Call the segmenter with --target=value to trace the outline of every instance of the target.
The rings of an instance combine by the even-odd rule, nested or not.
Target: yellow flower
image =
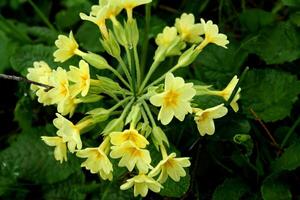
[[[213,43],[217,45],[222,47],[227,48],[226,46],[229,42],[226,35],[219,32],[218,26],[215,24],[210,20],[206,22],[201,17],[201,24],[203,27],[204,32],[205,34],[205,38],[203,42],[196,48],[202,50],[208,43]]]
[[[28,73],[26,77],[30,80],[33,81],[45,84],[48,84],[48,80],[52,72],[51,68],[49,66],[46,62],[42,61],[35,61],[33,64],[33,68],[28,68]],[[38,90],[40,88],[45,89],[45,88],[32,84],[31,85],[31,89],[34,91]]]
[[[118,146],[112,146],[111,148],[112,150],[110,154],[111,157],[116,159],[118,158],[122,158],[119,162],[118,166],[123,167],[127,167],[128,171],[132,171],[135,165],[138,168],[139,172],[147,173],[150,166],[151,160],[150,154],[148,150],[142,149],[137,146],[131,141],[129,140]]]
[[[64,160],[67,161],[67,157],[66,144],[61,137],[52,137],[42,136],[41,139],[49,146],[55,146],[54,152],[54,156],[56,160],[60,161],[61,164]]]
[[[79,64],[79,68],[72,66],[70,66],[70,70],[68,73],[68,79],[73,82],[76,83],[70,87],[72,87],[71,90],[73,94],[70,96],[74,97],[81,92],[81,96],[86,96],[89,90],[90,84],[90,80],[89,65],[84,60],[80,60]]]
[[[63,142],[67,143],[68,148],[71,153],[73,153],[77,147],[77,149],[82,149],[82,144],[80,136],[80,128],[72,123],[72,122],[57,113],[56,116],[58,117],[53,120],[53,122],[54,126],[60,130],[57,131],[57,135],[63,138]]]
[[[220,105],[207,109],[204,110],[197,108],[194,109],[195,114],[195,118],[194,119],[197,125],[198,130],[201,136],[202,136],[206,135],[204,134],[213,135],[215,131],[215,129],[213,118],[214,119],[220,118],[226,115],[228,111],[226,107],[224,107],[224,104],[220,104]]]
[[[179,178],[186,176],[186,171],[185,173],[184,167],[189,167],[191,163],[190,164],[189,158],[185,157],[181,158],[176,158],[176,153],[171,153],[171,154],[159,162],[157,166],[148,174],[152,177],[157,175],[160,173],[158,180],[160,183],[164,183],[167,180],[168,176],[177,182],[181,179]]]
[[[202,39],[200,36],[201,35],[204,33],[203,26],[200,24],[199,23],[195,24],[195,19],[193,14],[189,14],[183,13],[180,18],[177,18],[175,23],[175,27],[176,27],[182,39],[187,42],[192,43],[198,43],[203,40]]]
[[[179,120],[182,121],[184,120],[186,114],[192,112],[192,109],[190,103],[191,100],[196,93],[195,89],[193,89],[193,83],[185,83],[183,78],[179,77],[174,77],[172,73],[167,73],[165,80],[165,88],[163,93],[157,94],[151,97],[150,100],[151,103],[156,106],[161,107],[160,111],[158,115],[158,120],[161,120],[162,124],[166,125],[171,122],[174,116]]]
[[[112,175],[113,167],[110,161],[107,156],[104,152],[100,145],[98,148],[87,148],[83,150],[78,150],[76,154],[79,157],[83,158],[87,158],[87,160],[81,164],[81,167],[84,167],[92,173],[99,173],[103,180],[109,179],[107,180],[112,180]]]
[[[122,7],[126,9],[127,15],[129,19],[132,19],[132,12],[133,8],[137,7],[138,6],[152,2],[152,0],[121,0],[121,3]]]
[[[64,100],[69,97],[69,85],[67,73],[65,70],[60,67],[59,67],[54,71],[53,71],[49,79],[49,84],[54,87],[48,92],[49,96],[52,100],[52,104],[58,103]]]
[[[177,31],[175,27],[165,27],[162,33],[159,33],[156,38],[155,41],[158,46],[161,46],[167,48],[172,45],[177,38],[179,38],[178,34],[177,36]]]
[[[122,132],[114,132],[110,134],[111,142],[113,145],[118,146],[122,144],[127,141],[130,141],[134,143],[137,147],[141,148],[145,148],[149,143],[145,137],[138,133],[138,131],[134,129],[128,129],[130,130],[125,130]]]
[[[149,189],[153,191],[154,192],[159,193],[161,189],[163,187],[160,183],[156,181],[152,178],[144,174],[139,174],[130,179],[129,179],[122,185],[120,187],[121,190],[125,190],[131,188],[133,185],[134,187],[134,195],[135,197],[139,195],[143,196],[144,198],[147,194]]]
[[[70,117],[73,116],[73,115],[78,104],[77,99],[69,97],[66,98],[62,101],[59,102],[57,106],[57,110],[60,114],[64,116],[68,114],[69,114]]]
[[[54,55],[55,59],[54,61],[59,62],[64,62],[76,54],[78,50],[78,46],[79,47],[75,39],[74,38],[72,31],[69,33],[69,37],[68,37],[64,35],[59,35],[57,40],[55,41],[55,45],[56,45],[58,49],[54,52],[53,57]]]

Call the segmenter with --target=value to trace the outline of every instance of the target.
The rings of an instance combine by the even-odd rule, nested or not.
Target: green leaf
[[[13,53],[17,47],[17,44],[11,40],[7,36],[4,32],[0,31],[0,42],[1,40],[0,47],[0,61],[1,59],[0,66],[0,73],[4,73],[5,71],[6,70],[10,68],[9,58]]]
[[[273,175],[275,176],[270,176],[265,179],[261,187],[261,191],[263,199],[266,200],[272,200],[276,199],[277,200],[288,200],[292,199],[292,195],[289,189],[288,185],[278,179],[277,175]]]
[[[53,45],[57,37],[57,33],[54,31],[48,28],[44,27],[37,26],[33,26],[31,27],[27,27],[27,33],[31,36],[35,37],[36,38],[36,42],[45,42],[50,45]]]
[[[10,61],[12,66],[14,70],[20,73],[24,76],[28,73],[27,69],[30,67],[33,67],[33,62],[36,61],[40,61],[42,60],[48,63],[51,68],[52,65],[52,67],[56,66],[56,65],[53,60],[53,55],[54,49],[55,48],[42,45],[26,45],[22,47],[18,49],[18,50],[13,56]]]
[[[241,102],[244,113],[253,118],[253,117],[249,110],[250,108],[254,110],[260,118],[266,122],[271,122],[275,121],[280,120],[286,117],[290,114],[293,104],[297,99],[297,95],[300,94],[300,82],[297,77],[293,75],[286,72],[275,70],[267,69],[262,70],[252,70],[248,72],[241,86],[242,90],[241,95]]]
[[[258,30],[267,25],[272,24],[275,20],[275,16],[273,13],[269,12],[259,9],[249,9],[240,14],[239,18],[241,25],[251,32],[254,32]]]
[[[273,27],[269,27],[262,29],[258,35],[250,40],[245,46],[245,47],[250,53],[254,53],[261,57],[267,64],[281,64],[287,62],[292,62],[300,57],[300,40],[299,36],[300,32],[296,28],[296,27],[291,24],[286,22],[282,22]]]
[[[160,195],[170,197],[176,197],[178,198],[183,196],[188,190],[190,186],[190,179],[189,171],[186,169],[185,169],[187,174],[186,176],[181,178],[179,182],[176,182],[174,181],[170,178],[168,178],[166,182],[161,185],[163,185],[163,189],[160,191]]]
[[[272,163],[271,167],[273,172],[280,172],[284,170],[288,170],[290,171],[294,170],[300,166],[300,144],[298,140],[298,143],[296,143],[287,148],[281,156]]]
[[[213,200],[238,200],[250,190],[248,185],[245,182],[238,178],[227,178],[222,184],[217,187],[213,194]]]
[[[123,184],[117,181],[109,182],[106,181],[101,183],[100,194],[100,198],[98,199],[105,200],[131,200],[135,199],[133,193],[132,189],[126,190],[120,190],[120,185]]]
[[[25,97],[20,98],[16,105],[14,113],[14,120],[18,122],[19,126],[24,130],[28,130],[31,129],[32,125],[32,122],[34,115],[32,111],[33,110],[32,105],[32,99],[31,99],[27,96],[23,96]]]
[[[240,49],[240,47],[232,43],[228,47],[228,49],[225,49],[218,46],[212,44],[205,48],[200,54],[195,62],[194,61],[193,68],[194,68],[197,80],[199,80],[208,84],[212,84],[215,86],[222,87],[226,86],[233,76],[237,73],[244,62],[248,54],[244,51]]]
[[[295,7],[299,7],[300,5],[300,0],[282,0],[282,3],[287,6]]]
[[[53,151],[54,151],[53,147],[48,147],[40,138],[40,132],[47,136],[46,130],[42,128],[37,128],[33,129],[27,130],[19,134],[16,139],[11,145],[11,146],[4,150],[0,154],[0,159],[3,165],[5,165],[6,170],[1,170],[0,174],[5,177],[4,171],[9,174],[13,174],[16,178],[20,178],[38,183],[53,183],[64,180],[80,168],[78,161],[72,156],[68,154],[68,161],[61,164],[54,159]]]

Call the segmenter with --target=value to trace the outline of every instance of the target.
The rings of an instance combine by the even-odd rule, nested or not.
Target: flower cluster
[[[149,190],[159,193],[168,178],[177,182],[188,173],[184,170],[191,165],[188,157],[178,157],[176,153],[169,150],[169,141],[160,124],[167,125],[175,118],[182,122],[188,114],[192,115],[201,136],[214,134],[215,128],[213,120],[225,116],[228,111],[224,104],[205,109],[193,102],[194,96],[209,95],[221,96],[231,106],[234,111],[239,111],[237,102],[241,88],[236,88],[239,80],[235,75],[226,88],[222,90],[212,90],[209,86],[197,85],[187,82],[181,77],[174,76],[173,72],[179,68],[189,66],[208,44],[213,44],[226,48],[228,42],[226,35],[219,33],[218,26],[209,21],[200,20],[200,23],[195,23],[194,15],[184,13],[175,22],[174,26],[164,28],[162,32],[158,34],[155,41],[158,46],[149,69],[145,75],[138,55],[139,31],[136,21],[133,16],[133,8],[151,2],[151,0],[119,0],[109,1],[103,0],[97,5],[92,6],[89,14],[80,13],[81,19],[94,23],[99,29],[101,33],[100,41],[107,54],[118,62],[118,66],[113,66],[102,56],[94,53],[81,50],[72,32],[68,36],[59,35],[55,43],[57,49],[54,53],[54,60],[58,62],[64,62],[77,55],[80,59],[78,66],[69,66],[69,70],[59,67],[53,70],[45,61],[34,62],[33,67],[28,69],[27,79],[51,86],[45,90],[42,86],[32,85],[31,89],[36,93],[39,102],[45,105],[57,105],[57,113],[53,123],[57,130],[56,136],[43,136],[42,140],[48,145],[54,147],[54,158],[61,162],[67,161],[68,152],[74,153],[77,157],[87,159],[80,165],[92,173],[97,174],[104,180],[113,180],[114,174],[113,159],[118,161],[118,167],[127,168],[130,176],[119,188],[125,190],[134,187],[134,196],[146,196]],[[64,116],[72,117],[78,104],[86,104],[103,101],[103,107],[94,108],[85,113],[85,117],[76,123],[72,122]],[[98,126],[94,126],[100,123],[105,124],[105,128],[99,131],[103,142],[94,146],[87,146],[81,140],[85,138],[83,134]],[[158,78],[148,83],[153,73],[163,61],[171,56],[178,56],[176,65],[165,72]],[[117,81],[108,77],[101,76],[90,72],[90,65],[99,70],[109,70]],[[122,11],[126,10],[127,18],[123,24],[119,22],[117,17]],[[158,162],[153,162],[153,151],[160,152],[162,159]],[[107,28],[107,21],[112,21],[112,29]],[[156,113],[157,106],[159,110],[158,115],[154,117]],[[152,145],[156,148],[148,148]]]

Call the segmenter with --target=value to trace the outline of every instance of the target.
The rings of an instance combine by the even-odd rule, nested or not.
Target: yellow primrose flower
[[[155,41],[157,45],[163,47],[167,48],[173,44],[177,37],[178,38],[180,37],[177,35],[177,31],[175,27],[165,27],[162,33],[159,33],[156,38]]]
[[[154,192],[159,193],[161,189],[163,187],[160,183],[156,181],[152,178],[144,174],[140,174],[135,176],[134,177],[129,179],[122,185],[120,187],[121,190],[125,190],[131,188],[133,185],[134,187],[134,195],[135,197],[139,195],[143,196],[144,198],[147,194],[149,189],[153,191]]]
[[[28,68],[28,73],[26,77],[28,78],[26,79],[33,81],[45,84],[48,84],[48,80],[52,72],[51,68],[49,66],[46,62],[42,61],[35,61],[33,64],[33,68]],[[32,84],[31,83],[30,89],[34,91],[38,90],[38,89],[42,87]],[[41,88],[44,89],[46,88]]]
[[[182,39],[187,42],[192,43],[198,43],[203,40],[202,39],[200,35],[201,35],[204,33],[203,26],[200,24],[199,23],[195,24],[195,19],[193,14],[189,14],[183,13],[180,18],[177,18],[175,23],[175,27],[176,27]]]
[[[202,50],[207,44],[212,43],[222,47],[227,48],[226,45],[230,42],[227,40],[227,36],[225,34],[219,33],[219,29],[217,25],[215,24],[210,20],[206,22],[201,17],[201,24],[203,27],[205,37],[204,41],[196,48]]]
[[[54,71],[53,71],[49,79],[49,85],[53,86],[55,88],[53,88],[48,92],[49,96],[52,100],[52,104],[58,103],[64,100],[69,97],[69,83],[67,74],[66,70],[65,70],[60,67],[59,67]]]
[[[83,148],[82,147],[82,144],[80,136],[80,128],[72,123],[72,122],[57,113],[56,116],[58,117],[53,120],[53,122],[54,126],[60,130],[57,131],[57,135],[63,138],[63,142],[66,142],[69,150],[72,154],[74,152],[76,148],[79,149]]]
[[[104,142],[97,148],[87,148],[83,150],[78,150],[76,154],[76,156],[80,157],[81,158],[87,158],[87,160],[81,164],[81,167],[84,167],[92,173],[99,173],[103,180],[112,180],[113,176],[112,174],[113,168],[113,167],[110,161],[104,151],[105,151],[105,147],[107,142],[104,139]]]
[[[171,122],[174,116],[179,120],[182,121],[184,120],[186,114],[192,112],[192,108],[190,102],[193,97],[196,93],[195,89],[193,89],[193,83],[185,83],[183,78],[179,77],[174,77],[172,73],[167,73],[165,80],[165,88],[163,93],[157,94],[150,98],[150,102],[157,107],[161,107],[160,111],[158,115],[158,120],[161,120],[162,124],[166,125]]]
[[[63,161],[67,161],[67,155],[66,144],[61,137],[52,137],[42,136],[41,139],[49,146],[55,146],[54,152],[54,156],[56,160],[60,161],[61,164]]]
[[[132,171],[135,165],[138,168],[139,172],[147,173],[150,166],[151,160],[150,154],[148,150],[142,149],[137,146],[132,142],[128,141],[118,146],[112,146],[111,148],[112,150],[110,154],[111,157],[117,159],[117,158],[121,158],[118,165],[120,167],[127,167],[128,171]]]
[[[121,0],[121,3],[122,7],[126,9],[127,15],[129,20],[132,19],[132,12],[133,8],[134,8],[141,5],[146,4],[151,2],[153,0]]]
[[[145,137],[143,135],[139,134],[137,130],[133,129],[128,129],[130,130],[125,130],[122,132],[114,132],[110,134],[111,142],[113,145],[118,146],[122,144],[127,141],[130,141],[134,143],[137,147],[141,148],[145,148],[149,143]]]
[[[184,167],[189,167],[191,164],[188,157],[178,158],[176,158],[176,153],[171,153],[171,154],[159,162],[157,166],[149,173],[149,176],[152,177],[158,175],[160,172],[160,175],[157,181],[161,183],[163,183],[167,180],[168,176],[172,179],[177,182],[179,181],[181,177],[185,177],[186,175],[186,171],[185,173]]]
[[[199,108],[195,108],[194,110],[195,114],[195,118],[194,119],[197,125],[198,130],[201,136],[202,136],[206,135],[204,134],[213,135],[215,131],[215,129],[213,118],[214,119],[220,118],[226,115],[228,111],[226,107],[224,107],[224,104],[220,104],[220,105],[207,109],[203,110]]]
[[[81,96],[86,96],[89,90],[90,84],[90,80],[89,65],[84,60],[80,60],[79,64],[79,68],[72,66],[70,66],[70,70],[68,73],[68,79],[76,84],[71,86],[72,88],[71,90],[73,94],[70,95],[73,97],[74,97],[81,92]]]
[[[73,116],[73,115],[78,104],[77,99],[75,98],[68,97],[66,98],[62,101],[59,102],[57,106],[57,110],[60,114],[64,116],[68,114],[69,114],[69,117]]]
[[[57,40],[55,41],[55,45],[56,45],[58,49],[54,52],[53,57],[54,55],[55,59],[54,61],[59,62],[64,62],[79,52],[78,47],[79,47],[75,39],[74,38],[72,31],[69,33],[69,37],[68,37],[64,35],[59,35]]]

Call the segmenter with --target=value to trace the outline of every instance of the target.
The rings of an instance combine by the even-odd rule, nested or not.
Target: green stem
[[[126,102],[131,98],[133,97],[128,97],[124,99],[119,102],[115,105],[109,109],[109,112],[113,112],[115,110],[119,107],[126,103]]]
[[[124,109],[124,110],[121,115],[120,118],[123,119],[124,119],[127,113],[131,107],[134,101],[134,98],[130,97],[132,98],[130,102],[128,103]]]
[[[298,118],[290,129],[289,131],[284,138],[282,144],[281,143],[281,148],[283,148],[286,144],[291,135],[292,135],[297,127],[300,123],[300,115]]]
[[[120,64],[126,76],[128,81],[129,81],[131,87],[131,91],[133,91],[132,88],[133,90],[132,85],[132,79],[128,70],[125,63],[124,63],[123,59],[119,56],[117,57],[116,58]]]
[[[145,23],[144,34],[142,47],[143,47],[142,51],[141,68],[141,74],[143,77],[145,70],[145,68],[147,60],[148,53],[149,39],[148,41],[150,25],[151,17],[151,4],[147,4],[145,7]]]
[[[147,103],[143,100],[142,103],[149,118],[151,122],[153,127],[157,125],[156,124],[152,114],[149,107]]]
[[[32,0],[28,0],[28,1],[33,8],[37,14],[42,20],[52,31],[57,32],[57,31],[54,27],[50,22],[46,16],[44,14]]]
[[[129,50],[128,46],[125,47],[128,61],[129,65],[129,67],[132,77],[132,87],[134,95],[135,97],[136,95],[136,76],[135,69],[132,63],[132,52],[133,51]]]
[[[127,81],[126,82],[117,70],[116,70],[112,67],[108,67],[108,71],[109,70],[120,79],[125,86],[129,89],[131,89],[131,88]]]
[[[134,57],[135,61],[136,73],[137,87],[138,89],[141,83],[141,72],[139,58],[137,50],[137,46],[134,46]]]
[[[146,77],[142,83],[142,84],[139,90],[139,93],[141,93],[145,87],[151,76],[160,63],[160,61],[154,61],[151,66],[148,73],[147,73]]]

